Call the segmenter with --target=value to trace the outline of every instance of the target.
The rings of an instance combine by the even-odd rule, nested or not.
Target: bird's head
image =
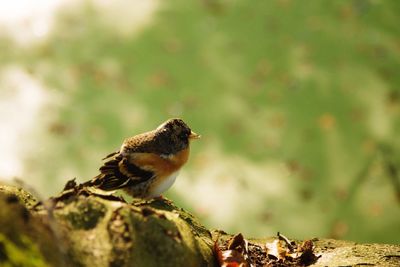
[[[158,136],[163,140],[161,141],[167,142],[174,146],[178,149],[186,148],[189,144],[189,140],[199,139],[200,135],[192,131],[186,123],[181,119],[177,118],[173,118],[168,120],[157,127],[156,131]]]

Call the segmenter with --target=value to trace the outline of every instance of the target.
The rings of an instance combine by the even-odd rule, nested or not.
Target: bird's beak
[[[189,136],[189,139],[197,139],[201,138],[201,135],[198,134],[192,131],[191,132]]]

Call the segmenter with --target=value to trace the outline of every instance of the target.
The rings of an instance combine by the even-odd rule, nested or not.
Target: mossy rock
[[[155,199],[147,201],[136,199],[129,203],[119,197],[98,195],[83,189],[78,185],[71,183],[58,197],[52,198],[42,203],[36,200],[32,195],[20,188],[6,185],[0,186],[0,201],[3,208],[0,212],[0,266],[150,266],[216,266],[213,252],[213,243],[210,232],[199,223],[193,216],[172,204],[168,199]]]
[[[42,224],[30,211],[27,207],[31,207],[37,200],[32,195],[20,188],[6,185],[0,185],[0,266],[54,266],[61,266],[62,258],[57,246],[48,246],[54,242],[54,237],[48,227]]]
[[[217,266],[213,250],[214,242],[218,240],[222,242],[232,236],[220,231],[214,232],[214,241],[209,231],[198,222],[193,216],[166,199],[141,200],[136,199],[128,203],[119,197],[99,195],[88,191],[72,182],[59,196],[48,200],[43,203],[36,200],[32,195],[20,188],[0,184],[0,266],[59,266],[63,267],[76,266],[147,266]],[[400,250],[398,245],[372,244],[360,244],[337,240],[315,240],[314,245],[318,260],[310,266],[349,266],[360,265],[399,266]],[[271,238],[266,239],[249,239],[249,246],[262,254],[262,249]],[[250,257],[258,257],[256,253]]]
[[[173,205],[170,201],[162,199],[147,201],[138,200],[128,203],[117,198],[113,199],[105,198],[93,195],[78,195],[56,204],[54,214],[58,225],[63,225],[64,233],[68,238],[70,245],[70,255],[75,263],[85,266],[214,266],[213,245],[210,234],[207,229],[203,227],[189,214]]]

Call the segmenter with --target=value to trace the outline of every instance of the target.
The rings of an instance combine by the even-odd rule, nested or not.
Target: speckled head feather
[[[125,152],[149,152],[163,154],[167,155],[170,154],[175,153],[187,148],[189,145],[189,140],[192,139],[199,138],[199,135],[195,134],[183,120],[178,118],[174,118],[168,120],[160,125],[155,130],[148,132],[129,138],[125,140],[121,150]]]
[[[161,125],[156,129],[155,138],[159,144],[159,148],[161,149],[161,153],[168,154],[175,153],[187,148],[189,145],[189,139],[192,132],[191,130],[183,120],[179,119],[170,119]]]

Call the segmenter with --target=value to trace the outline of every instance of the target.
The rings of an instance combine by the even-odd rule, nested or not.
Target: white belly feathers
[[[149,194],[148,198],[152,198],[160,196],[160,195],[171,187],[175,181],[179,173],[179,171],[172,173],[171,175],[166,178],[161,182],[154,186]]]

